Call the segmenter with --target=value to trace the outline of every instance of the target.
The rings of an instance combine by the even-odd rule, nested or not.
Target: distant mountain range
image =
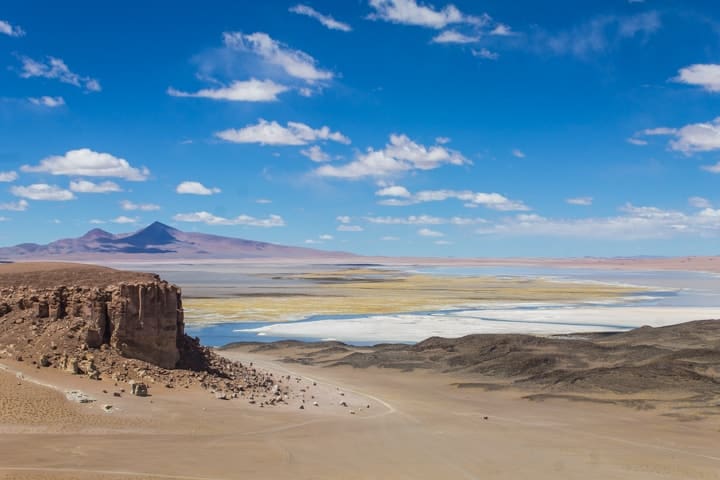
[[[10,247],[0,248],[0,261],[31,260],[128,260],[199,259],[238,259],[301,258],[306,259],[355,257],[352,253],[323,251],[315,249],[279,245],[270,243],[199,233],[184,232],[159,222],[155,222],[135,232],[124,234],[113,234],[101,229],[94,229],[79,238],[61,239],[45,245],[26,243]]]

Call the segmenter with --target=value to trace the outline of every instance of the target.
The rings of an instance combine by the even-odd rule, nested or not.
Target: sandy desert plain
[[[415,263],[411,269],[397,266],[275,267],[240,265],[205,271],[178,265],[127,265],[122,268],[153,271],[183,287],[187,331],[203,339],[209,329],[224,328],[223,335],[208,339],[237,337],[246,343],[231,344],[216,352],[284,379],[290,393],[285,401],[273,406],[237,399],[222,401],[195,385],[182,389],[150,384],[149,397],[113,396],[123,385],[103,374],[99,380],[40,367],[5,354],[0,359],[0,479],[176,479],[297,478],[635,479],[720,479],[720,322],[699,322],[676,327],[661,327],[684,321],[717,319],[713,295],[702,302],[683,302],[673,274],[686,271],[715,272],[714,262],[695,261],[689,269],[682,260],[656,265],[556,265],[552,268],[598,268],[597,272],[648,272],[663,285],[650,287],[635,274],[634,281],[590,281],[537,275],[432,275]],[[468,317],[491,326],[489,334],[456,339],[367,346],[384,335],[383,323],[401,339],[412,332],[424,339],[429,314],[452,318],[459,311],[494,310],[495,320],[480,314]],[[342,344],[324,336],[326,322],[346,322],[340,333],[353,331],[358,322],[375,318],[371,333]],[[701,273],[695,292],[711,293],[717,281],[712,273]],[[83,405],[65,399],[67,390],[80,390],[97,400]],[[583,314],[601,311],[603,318],[639,315],[608,324],[593,317],[583,325]],[[537,336],[521,335],[539,314],[546,315]],[[394,330],[388,322],[406,321],[404,328]],[[308,325],[294,332],[279,327]],[[649,322],[658,328],[631,329]],[[265,324],[276,329],[259,336]],[[276,337],[296,340],[266,343]]]

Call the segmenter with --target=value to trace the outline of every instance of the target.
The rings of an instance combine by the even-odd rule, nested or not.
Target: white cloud
[[[10,220],[10,218],[2,216],[0,216],[0,222],[5,222]]]
[[[445,164],[460,165],[472,163],[460,153],[440,145],[428,147],[413,142],[407,135],[391,134],[389,143],[381,150],[368,149],[366,153],[359,154],[353,162],[340,166],[325,165],[314,171],[321,176],[354,179],[366,177],[375,177],[379,178],[391,176],[414,170],[429,170],[437,168]]]
[[[424,228],[417,231],[420,236],[429,237],[442,237],[445,235],[441,232],[437,231],[426,228]]]
[[[13,171],[5,171],[7,172],[0,171],[0,182],[12,182],[16,180],[17,180],[18,176],[17,172]]]
[[[29,205],[27,201],[23,199],[20,200],[16,202],[0,203],[0,210],[9,211],[26,211]]]
[[[656,128],[652,128],[643,130],[640,134],[650,136],[655,136],[672,135],[677,133],[677,129],[673,128],[665,127],[658,127]]]
[[[322,244],[323,242],[319,240],[311,239],[307,239],[303,242],[306,244]]]
[[[71,71],[61,58],[48,57],[46,63],[36,61],[28,57],[20,57],[22,64],[22,70],[19,75],[23,78],[39,77],[53,79],[82,88],[84,88],[88,91],[97,92],[101,90],[100,84],[97,80],[87,76],[81,76]]]
[[[448,218],[425,215],[413,216],[405,217],[365,217],[365,220],[374,224],[397,225],[436,225],[449,224],[461,226],[467,225],[486,224],[486,220],[479,218],[457,217],[457,216]]]
[[[696,196],[688,198],[688,202],[692,207],[704,209],[707,208],[712,208],[712,206],[711,202],[707,199],[702,197]]]
[[[676,139],[670,142],[670,148],[688,154],[696,152],[703,152],[716,150],[720,149],[720,117],[708,123],[701,123],[686,125],[675,132]]]
[[[717,164],[711,165],[706,165],[701,167],[702,170],[712,173],[716,174],[720,174],[720,162],[715,163]]]
[[[311,7],[300,4],[290,8],[289,11],[300,15],[304,15],[317,20],[324,26],[329,29],[342,31],[345,32],[349,32],[353,29],[347,24],[336,20],[331,16],[322,14]]]
[[[71,191],[63,189],[55,185],[41,184],[34,184],[27,186],[13,186],[11,189],[11,193],[16,196],[32,200],[45,201],[66,201],[75,199],[74,195]]]
[[[518,149],[513,149],[511,153],[512,153],[512,155],[518,158],[524,158],[526,157],[525,153]]]
[[[439,10],[428,4],[420,4],[415,0],[369,0],[370,7],[375,11],[367,17],[374,20],[381,20],[398,24],[418,26],[436,29],[441,29],[451,24],[461,24],[484,25],[489,19],[488,15],[474,16],[465,14],[452,4],[447,5]]]
[[[510,26],[503,24],[498,24],[491,30],[490,35],[499,36],[510,36],[515,35]]]
[[[116,218],[111,220],[112,223],[121,224],[133,224],[138,223],[139,219],[138,217],[117,216],[119,217]]]
[[[626,205],[620,208],[621,215],[609,217],[594,217],[575,219],[553,219],[535,215],[523,214],[503,219],[494,224],[490,224],[477,230],[477,233],[487,235],[569,237],[615,240],[619,241],[656,238],[670,238],[683,235],[694,236],[720,236],[720,210],[705,208],[689,215],[675,210],[666,210],[655,207]]]
[[[435,140],[437,144],[443,145],[451,142],[451,139],[448,137],[441,136],[436,138]]]
[[[434,242],[437,245],[452,245],[453,243],[453,242],[446,240],[438,240]]]
[[[107,223],[106,221],[98,219],[92,219],[88,222],[91,224],[96,225],[101,225]]]
[[[480,35],[467,35],[459,32],[455,30],[445,30],[431,39],[432,43],[447,44],[464,44],[475,43],[480,40]]]
[[[84,180],[70,181],[70,190],[79,193],[102,193],[121,192],[122,190],[119,185],[114,182],[108,181],[100,183],[95,183]]]
[[[150,171],[146,168],[136,168],[131,166],[126,159],[119,158],[107,153],[101,153],[85,148],[68,151],[65,155],[48,157],[42,160],[38,166],[32,166],[26,165],[21,167],[22,172],[30,172],[49,173],[53,175],[85,176],[92,177],[115,177],[133,181],[144,181],[148,178]]]
[[[258,227],[284,227],[285,223],[282,217],[277,215],[269,215],[266,219],[258,218],[247,215],[242,215],[232,218],[228,218],[217,216],[205,211],[190,213],[180,213],[175,215],[173,219],[180,222],[203,223],[210,225],[216,225],[229,226],[240,225]]]
[[[315,145],[301,151],[300,153],[315,162],[325,162],[330,160],[330,156],[325,152],[319,146]]]
[[[677,77],[673,79],[675,82],[684,83],[690,85],[699,86],[710,92],[720,92],[720,65],[716,64],[694,64],[679,70]]]
[[[31,97],[27,100],[36,105],[51,108],[55,108],[60,107],[65,105],[65,100],[59,96],[55,97],[47,96],[40,97]]]
[[[336,219],[339,223],[346,224],[352,223],[351,222],[351,217],[349,216],[337,216]]]
[[[247,35],[237,32],[227,32],[223,34],[225,45],[232,49],[254,53],[259,56],[267,63],[281,68],[287,75],[312,83],[331,80],[334,76],[332,72],[316,68],[317,61],[306,53],[299,50],[295,50],[273,39],[265,33],[258,32]]]
[[[337,227],[338,232],[339,231],[346,232],[360,232],[364,230],[361,226],[355,225],[350,225],[342,224]]]
[[[288,122],[285,128],[275,121],[269,122],[261,118],[257,124],[247,126],[241,129],[229,129],[215,133],[218,138],[235,143],[257,143],[263,145],[303,145],[320,140],[330,140],[348,145],[351,141],[340,132],[333,132],[326,125],[318,129],[314,129],[305,124],[297,122]]]
[[[381,189],[374,194],[377,196],[388,197],[386,196],[395,197],[405,198],[412,197],[410,193],[405,187],[396,185],[392,185]]]
[[[160,210],[161,207],[158,205],[150,203],[142,204],[137,204],[128,200],[124,200],[120,202],[121,208],[126,211],[155,211]]]
[[[569,205],[584,206],[591,206],[593,203],[593,198],[591,197],[576,197],[574,198],[570,198],[566,199],[566,203],[571,204]]]
[[[478,205],[495,210],[504,211],[526,211],[531,209],[522,202],[510,199],[498,193],[473,192],[466,190],[461,191],[451,190],[425,190],[403,197],[379,201],[380,204],[388,206],[404,206],[422,203],[455,199],[465,202],[467,206],[473,206]]]
[[[0,34],[7,35],[11,37],[21,37],[25,35],[25,31],[20,27],[15,25],[15,26],[4,20],[0,20]]]
[[[399,241],[400,239],[400,238],[393,236],[384,236],[380,238],[380,240],[385,241]]]
[[[176,186],[176,192],[179,194],[206,195],[204,196],[211,195],[221,193],[221,189],[214,187],[209,188],[203,185],[202,183],[194,181],[185,181]]]
[[[188,92],[180,91],[172,87],[168,88],[167,93],[172,96],[179,97],[187,97],[204,98],[216,100],[238,101],[245,102],[269,102],[278,100],[278,95],[289,90],[289,87],[278,84],[271,80],[258,80],[254,78],[247,81],[234,81],[228,86],[213,88],[202,89],[196,92]]]
[[[627,139],[627,142],[637,146],[644,146],[648,144],[649,143],[645,140],[633,137]]]
[[[557,55],[572,55],[582,58],[587,57],[592,54],[602,53],[616,47],[622,40],[629,39],[639,36],[646,38],[661,28],[661,17],[656,11],[651,11],[629,16],[618,16],[606,15],[598,16],[585,23],[562,32],[550,33],[539,31],[532,42],[533,47],[543,52],[547,51]]]
[[[271,204],[272,202],[273,201],[269,199],[265,199],[261,198],[262,199],[257,199],[255,202],[259,204]]]
[[[499,58],[499,54],[491,51],[486,48],[482,48],[478,50],[476,49],[471,50],[473,56],[489,60],[496,60]]]
[[[322,234],[317,237],[321,240],[330,241],[328,240],[332,240],[335,238],[331,235],[327,234]]]

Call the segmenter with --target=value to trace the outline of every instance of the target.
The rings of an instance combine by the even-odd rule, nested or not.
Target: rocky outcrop
[[[71,339],[93,349],[106,345],[118,351],[122,356],[146,361],[164,368],[175,368],[180,359],[180,348],[184,338],[184,323],[180,288],[158,279],[149,282],[123,283],[106,287],[72,287],[64,286],[48,289],[36,289],[31,286],[19,286],[0,290],[0,317],[13,316],[15,325],[30,323],[30,330],[44,337],[53,337],[55,343],[61,330],[66,330],[63,340]],[[13,332],[4,331],[3,336]]]
[[[199,339],[185,336],[181,293],[180,289],[151,274],[129,272],[88,265],[52,263],[19,263],[0,266],[0,360],[9,359],[39,368],[53,368],[69,374],[82,375],[95,380],[112,382],[113,386],[127,385],[131,394],[139,397],[150,395],[153,388],[184,389],[196,386],[226,399],[246,399],[250,404],[273,405],[283,403],[288,389],[272,388],[283,381],[263,371],[226,359],[200,344]],[[119,396],[126,392],[121,388],[113,394]]]

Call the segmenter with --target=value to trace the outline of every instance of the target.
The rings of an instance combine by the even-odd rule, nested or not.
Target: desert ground
[[[720,420],[716,406],[702,416],[678,417],[667,408],[639,409],[616,403],[608,396],[605,402],[550,398],[540,401],[523,398],[527,392],[515,389],[458,388],[468,377],[421,370],[410,372],[387,368],[322,367],[279,360],[308,352],[296,345],[265,350],[250,345],[224,352],[228,356],[292,378],[298,388],[307,390],[304,410],[298,398],[286,405],[264,408],[237,401],[218,401],[204,392],[151,388],[151,397],[113,397],[110,392],[118,389],[109,381],[96,381],[2,360],[9,370],[0,371],[0,478],[7,479],[101,479],[366,478],[478,478],[695,479],[720,478],[720,456],[716,450],[720,435]],[[80,405],[65,400],[62,390],[79,389],[97,398],[95,403]],[[102,411],[105,404],[114,405],[110,414]],[[34,382],[56,386],[60,392]]]
[[[172,388],[150,381],[149,397],[130,396],[128,383],[102,374],[99,380],[40,366],[4,353],[0,359],[0,479],[277,479],[459,478],[476,479],[713,479],[720,478],[720,372],[718,356],[720,327],[715,320],[674,327],[644,328],[616,335],[604,334],[544,338],[516,335],[479,335],[456,340],[430,339],[417,345],[346,346],[336,342],[312,344],[296,342],[232,345],[216,353],[282,380],[290,389],[285,401],[269,406],[262,391],[252,403],[246,398],[223,400],[196,383]],[[6,266],[4,288],[14,290],[24,283],[52,286],[64,281],[94,287],[104,284],[107,273],[95,267],[73,267],[71,279],[65,265],[40,266]],[[79,391],[95,400],[89,403],[68,401],[67,391]],[[117,273],[122,281],[149,281],[149,276]],[[23,319],[17,311],[4,319]]]

